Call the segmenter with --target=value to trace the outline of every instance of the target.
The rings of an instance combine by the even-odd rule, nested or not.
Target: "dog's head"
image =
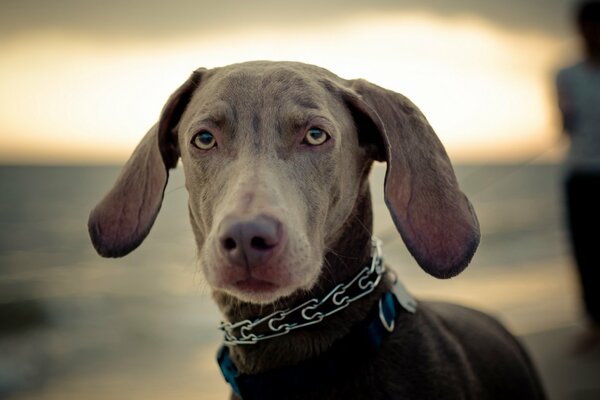
[[[189,211],[203,273],[213,290],[230,294],[245,302],[269,303],[299,290],[311,288],[319,278],[325,253],[345,234],[344,227],[354,211],[358,198],[367,190],[366,177],[373,160],[386,161],[385,199],[394,222],[409,250],[423,269],[435,277],[446,278],[459,274],[469,262],[479,242],[478,222],[469,202],[460,190],[444,148],[419,110],[405,97],[362,80],[346,81],[319,67],[296,63],[252,62],[209,70],[199,69],[173,94],[166,104],[159,121],[145,136],[125,166],[114,187],[91,213],[89,223],[90,236],[98,252],[105,257],[120,257],[135,249],[147,235],[159,210],[169,170],[182,160],[189,197]]]

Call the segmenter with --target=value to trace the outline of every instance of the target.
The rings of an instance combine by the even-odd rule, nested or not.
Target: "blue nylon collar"
[[[230,357],[228,346],[222,346],[218,351],[217,360],[225,379],[230,385],[234,393],[244,400],[260,399],[264,400],[285,398],[285,394],[293,392],[299,393],[321,387],[328,386],[332,383],[346,377],[354,368],[358,360],[363,361],[373,356],[374,352],[380,348],[384,341],[395,329],[397,315],[402,308],[414,314],[417,304],[398,281],[393,290],[385,292],[365,320],[357,324],[348,335],[336,341],[330,349],[315,358],[303,361],[293,366],[258,374],[240,374]]]

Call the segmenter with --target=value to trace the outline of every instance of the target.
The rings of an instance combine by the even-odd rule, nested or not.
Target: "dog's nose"
[[[223,220],[219,229],[219,235],[221,250],[233,264],[252,268],[267,261],[281,244],[282,240],[281,222],[274,218],[262,215],[252,219],[244,219],[236,217],[229,217]]]

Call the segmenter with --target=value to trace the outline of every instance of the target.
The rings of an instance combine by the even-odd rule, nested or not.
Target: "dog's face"
[[[179,125],[178,143],[189,195],[190,216],[198,247],[199,263],[210,286],[215,290],[224,291],[245,301],[267,303],[301,289],[308,289],[317,281],[326,248],[332,245],[352,211],[362,182],[361,174],[368,165],[367,148],[359,145],[358,136],[348,106],[321,82],[308,78],[293,68],[270,64],[259,68],[223,68],[204,78],[193,95]]]
[[[415,106],[404,97],[361,80],[346,81],[321,68],[297,63],[252,62],[210,70],[197,70],[169,99],[158,122],[146,135],[134,152],[112,189],[90,215],[89,228],[93,243],[101,255],[115,257],[125,255],[140,244],[149,231],[159,210],[169,170],[181,158],[185,172],[191,222],[196,239],[200,265],[212,289],[246,302],[269,303],[300,290],[311,288],[319,279],[325,254],[345,235],[353,235],[343,229],[355,210],[358,196],[364,191],[367,172],[373,160],[386,161],[385,200],[396,226],[408,248],[423,269],[434,276],[444,278],[455,275],[465,268],[477,247],[479,236],[478,223],[470,204],[460,190],[445,151],[426,120]]]

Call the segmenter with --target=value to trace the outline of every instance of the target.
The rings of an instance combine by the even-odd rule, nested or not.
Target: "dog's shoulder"
[[[544,398],[530,360],[521,345],[496,318],[477,310],[451,303],[420,301],[417,313],[411,314],[407,313],[400,315],[397,329],[384,350],[390,354],[383,357],[390,373],[388,378],[393,382],[399,382],[396,389],[406,395],[410,395],[413,387],[416,393],[422,393],[424,386],[429,392],[423,398],[450,399],[465,398],[526,398],[535,399]]]

